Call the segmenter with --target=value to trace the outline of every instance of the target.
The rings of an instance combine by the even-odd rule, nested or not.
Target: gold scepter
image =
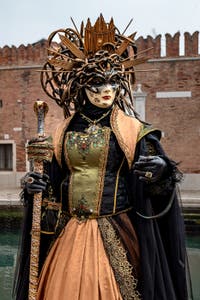
[[[44,161],[51,161],[53,154],[53,147],[52,145],[45,136],[44,129],[44,120],[46,115],[48,111],[48,105],[43,101],[37,100],[34,105],[34,110],[37,116],[38,126],[37,134],[37,138],[32,140],[32,141],[27,147],[28,160],[33,163],[33,171],[42,174],[44,173]],[[33,206],[32,222],[31,241],[30,264],[29,281],[29,300],[36,300],[38,287],[39,263],[40,242],[41,220],[42,193],[42,192],[34,193]]]

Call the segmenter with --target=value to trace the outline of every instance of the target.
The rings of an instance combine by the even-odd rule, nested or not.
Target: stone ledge
[[[15,188],[17,189],[1,189],[0,192],[0,205],[6,205],[10,206],[17,205],[22,205],[20,201],[20,195],[21,189],[19,188]],[[183,206],[183,207],[200,208],[200,190],[180,190],[181,198],[181,202]]]

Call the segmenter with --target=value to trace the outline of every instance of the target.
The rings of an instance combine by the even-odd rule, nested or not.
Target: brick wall
[[[150,52],[151,59],[145,64],[137,68],[142,69],[156,69],[159,71],[138,72],[137,77],[137,81],[142,83],[143,90],[147,93],[146,106],[146,120],[153,123],[157,127],[158,127],[164,132],[162,142],[167,153],[175,160],[181,162],[180,167],[184,173],[200,173],[200,141],[199,143],[200,134],[200,58],[198,46],[199,42],[199,35],[196,31],[193,35],[185,32],[184,37],[184,55],[180,55],[180,33],[176,33],[173,37],[166,33],[166,56],[161,57],[161,35],[156,38],[148,37],[147,39],[139,38],[138,48],[139,52],[143,49],[154,48]],[[156,98],[157,92],[191,92],[191,97]]]
[[[173,37],[167,33],[165,36],[165,44],[166,42],[165,56],[161,55],[163,49],[162,46],[163,37],[160,35],[155,38],[149,36],[146,38],[140,37],[137,39],[138,53],[146,49],[154,48],[142,54],[147,55],[152,58],[143,65],[137,67],[138,72],[136,73],[137,83],[141,83],[143,91],[147,93],[146,108],[146,120],[152,123],[163,131],[163,137],[162,142],[166,150],[170,157],[177,161],[181,161],[181,168],[184,173],[200,173],[200,155],[199,147],[200,125],[199,119],[200,111],[200,56],[198,51],[199,37],[198,31],[193,34],[184,33],[184,55],[180,55],[180,34],[176,33]],[[7,134],[9,139],[16,141],[17,171],[21,172],[25,171],[25,142],[36,134],[36,118],[33,112],[33,104],[38,99],[46,101],[49,106],[49,112],[46,118],[46,131],[49,135],[56,126],[57,122],[63,118],[62,110],[44,93],[40,85],[40,73],[38,72],[45,60],[46,56],[46,41],[43,40],[35,44],[26,46],[0,48],[0,100],[2,100],[2,106],[0,109],[0,140],[4,140]],[[158,98],[156,93],[161,92],[173,92],[176,91],[186,91],[191,92],[191,97],[178,97]]]

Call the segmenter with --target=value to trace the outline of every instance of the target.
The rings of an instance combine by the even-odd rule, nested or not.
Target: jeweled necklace
[[[98,119],[93,120],[88,117],[82,113],[80,112],[81,117],[89,123],[89,126],[86,131],[89,133],[94,133],[96,132],[102,127],[101,124],[98,123],[103,119],[110,113],[111,109],[105,113]]]

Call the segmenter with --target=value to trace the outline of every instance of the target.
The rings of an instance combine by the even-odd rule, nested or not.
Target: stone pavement
[[[200,190],[182,190],[181,193],[181,200],[184,208],[185,207],[189,208],[193,209],[191,208],[196,208],[200,209]]]
[[[20,188],[16,188],[14,189],[1,189],[0,192],[0,205],[12,206],[16,206],[21,205],[20,200],[20,194],[21,190]]]
[[[19,188],[15,188],[17,189],[1,189],[0,192],[0,205],[12,206],[16,206],[21,205],[20,200],[20,196],[21,189]],[[183,206],[183,207],[192,208],[199,208],[200,210],[200,190],[181,190],[181,199]]]

